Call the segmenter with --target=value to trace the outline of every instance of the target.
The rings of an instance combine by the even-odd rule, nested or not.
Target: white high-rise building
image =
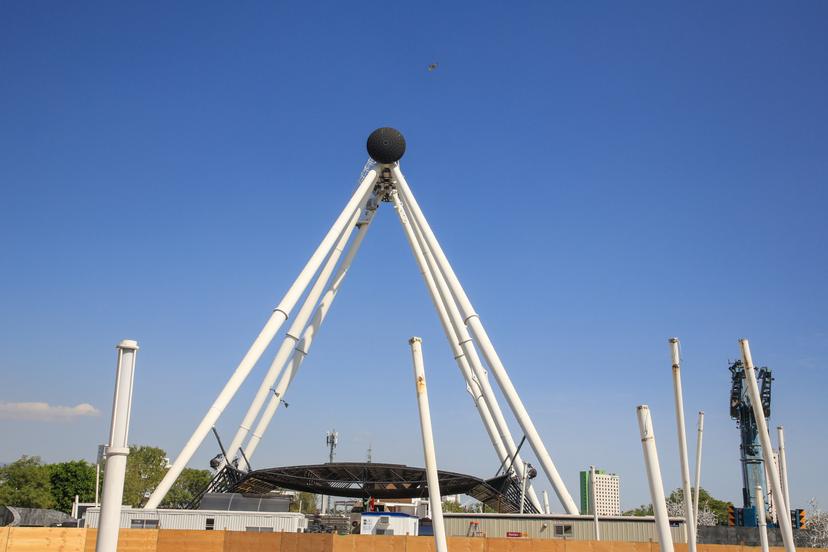
[[[615,474],[609,474],[602,470],[595,469],[595,500],[597,508],[597,514],[600,516],[620,515],[620,477]],[[593,507],[590,503],[590,473],[589,470],[580,472],[581,508],[581,513],[585,515],[594,513]]]

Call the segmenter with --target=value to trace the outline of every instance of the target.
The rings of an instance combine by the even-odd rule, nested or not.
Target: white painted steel
[[[524,513],[524,509],[526,493],[526,489],[528,478],[528,471],[524,471],[524,474],[522,478],[519,513],[522,514]]]
[[[760,543],[762,552],[769,552],[769,547],[767,531],[767,525],[765,513],[765,508],[762,487],[758,485],[756,487],[756,510],[758,526],[760,537]]]
[[[96,544],[96,552],[115,552],[117,548],[126,464],[129,452],[128,443],[128,432],[133,390],[135,365],[138,347],[137,342],[130,340],[123,340],[117,346],[118,352],[110,436],[107,448],[102,497],[100,526]]]
[[[283,323],[289,316],[290,312],[325,258],[356,207],[364,203],[372,192],[377,175],[376,169],[371,169],[365,176],[342,211],[285,295],[271,314],[267,322],[210,408],[162,480],[153,492],[145,506],[146,509],[156,509],[171,487],[249,374]]]
[[[699,503],[700,481],[701,472],[702,450],[703,434],[704,420],[704,411],[699,411],[698,415],[697,436],[696,459],[695,471],[694,506],[694,518],[696,529],[698,526],[698,515]]]
[[[784,439],[783,426],[777,426],[778,436],[778,461],[780,481],[785,501],[785,506],[781,510],[786,512],[790,512],[791,508],[789,493],[788,474],[786,458],[786,453]]]
[[[694,513],[692,488],[691,486],[684,414],[679,348],[679,340],[674,337],[669,339],[672,361],[672,369],[679,454],[682,486],[684,498],[686,525],[688,536],[688,552],[696,552],[696,527]]]
[[[638,405],[637,414],[646,472],[654,511],[659,544],[661,552],[673,552],[673,544],[663,486],[650,410],[647,405]]]
[[[397,182],[397,188],[416,225],[421,229],[425,240],[435,257],[440,270],[445,278],[469,328],[484,356],[526,437],[541,464],[561,503],[569,514],[578,514],[578,509],[557,470],[555,465],[507,373],[497,353],[450,264],[411,191],[398,165],[393,167],[393,172]],[[468,350],[464,345],[464,351],[468,355]]]
[[[468,391],[473,399],[484,426],[502,465],[508,465],[516,451],[516,446],[494,395],[490,395],[495,404],[494,408],[499,414],[502,424],[498,424],[493,415],[482,386],[476,375],[472,372],[465,354],[461,347],[446,305],[443,299],[421,245],[421,239],[413,222],[408,216],[398,194],[393,193],[392,200],[407,239],[427,288],[456,361],[466,383]],[[523,461],[518,454],[514,461],[515,470],[521,475],[525,470]],[[529,498],[540,512],[539,502],[533,487],[529,485]],[[506,441],[510,442],[507,449]],[[500,435],[507,435],[505,439]],[[457,318],[459,325],[459,312]]]
[[[551,512],[550,507],[548,493],[545,489],[543,492],[543,499],[544,513],[548,515]]]
[[[595,470],[594,466],[590,466],[589,498],[593,512],[594,531],[595,541],[601,541],[600,532],[600,527],[598,513],[597,511],[598,507],[596,499],[595,474]]]
[[[764,462],[768,468],[767,472],[771,486],[773,500],[776,505],[785,505],[785,500],[782,493],[778,470],[772,468],[773,464],[773,450],[761,400],[748,340],[739,339],[741,349],[745,375],[762,448]],[[780,527],[786,552],[795,552],[791,521],[790,516],[782,512],[782,515],[777,515],[777,522]]]
[[[437,552],[448,552],[443,516],[441,497],[430,413],[427,389],[421,345],[422,341],[419,337],[412,337],[409,341],[412,355],[416,397],[418,406],[428,488],[434,538]]]
[[[419,262],[424,261],[421,271],[429,284],[426,274],[430,275],[438,295],[431,295],[435,305],[442,304],[452,327],[454,342],[463,352],[462,358],[466,359],[487,405],[496,429],[508,454],[508,461],[514,458],[512,465],[518,478],[522,479],[526,472],[526,465],[518,453],[517,448],[506,421],[479,357],[465,326],[456,303],[425,239],[420,226],[409,211],[409,205],[403,201],[398,203],[401,222],[415,257]],[[534,507],[540,512],[541,505],[533,488],[530,484],[528,493]],[[441,309],[437,306],[438,315]]]
[[[244,449],[246,457],[250,460],[283,399],[284,395],[302,363],[310,350],[314,337],[320,328],[362,243],[377,210],[368,210],[365,217],[358,225],[358,230],[328,287],[318,305],[310,324],[303,331],[301,340],[294,350],[287,369],[283,372],[278,384]]]
[[[271,364],[230,445],[227,449],[227,458],[231,461],[235,458],[244,440],[251,429],[286,362],[289,358],[320,297],[325,289],[337,263],[354,230],[364,207],[362,203],[354,211],[348,223],[343,230],[314,283],[307,295],[303,304],[288,330]]]

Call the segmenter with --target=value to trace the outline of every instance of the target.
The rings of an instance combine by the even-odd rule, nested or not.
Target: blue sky
[[[35,453],[47,459],[92,458],[108,432],[116,342],[128,337],[141,343],[130,442],[159,445],[175,456],[348,197],[365,158],[364,139],[378,125],[401,128],[410,144],[402,168],[478,310],[572,494],[577,495],[577,472],[591,464],[620,474],[625,508],[649,501],[635,415],[636,404],[651,405],[666,487],[680,485],[667,337],[681,337],[688,430],[694,444],[695,411],[706,410],[703,485],[720,498],[737,501],[741,495],[738,432],[728,413],[728,360],[739,357],[737,338],[750,337],[756,362],[775,369],[772,425],[785,424],[792,502],[801,508],[813,496],[828,504],[823,461],[828,452],[825,360],[828,356],[826,224],[828,120],[828,6],[821,2],[583,3],[347,3],[141,4],[6,2],[0,10],[0,374],[0,402],[96,407],[32,421],[0,416],[0,462]],[[370,444],[375,460],[422,465],[408,344],[410,335],[423,336],[440,466],[477,475],[494,474],[498,464],[463,386],[394,213],[384,205],[314,347],[253,463],[259,466],[320,462],[325,459],[324,432],[334,426],[341,434],[340,460],[363,460]],[[263,373],[260,365],[223,416],[218,428],[228,441]],[[190,464],[202,468],[217,449],[209,440]]]

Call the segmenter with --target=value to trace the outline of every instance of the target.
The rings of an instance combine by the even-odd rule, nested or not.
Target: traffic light
[[[795,509],[790,511],[791,517],[792,527],[795,529],[804,529],[806,522],[806,514],[805,510],[801,509]]]
[[[736,526],[736,520],[735,509],[733,505],[734,504],[728,504],[727,517],[728,515],[728,526],[732,527]]]

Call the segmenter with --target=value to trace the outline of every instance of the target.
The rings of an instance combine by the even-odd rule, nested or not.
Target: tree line
[[[95,494],[96,467],[82,459],[49,464],[43,463],[39,456],[24,456],[0,468],[0,506],[12,506],[32,508],[48,508],[70,513],[76,494],[81,502],[94,503]],[[127,460],[123,504],[140,508],[159,483],[168,469],[166,452],[161,448],[142,445],[132,445]],[[209,470],[185,468],[161,504],[161,508],[184,508],[208,485],[212,475]],[[101,489],[104,474],[101,466]]]

